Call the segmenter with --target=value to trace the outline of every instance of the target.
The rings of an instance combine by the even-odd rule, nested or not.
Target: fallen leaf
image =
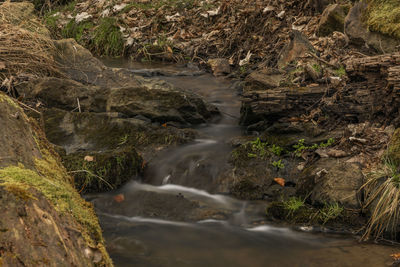
[[[163,126],[161,127],[167,127],[167,124],[165,123],[161,125]]]
[[[274,180],[275,182],[283,187],[285,186],[285,179],[281,178],[274,178]]]
[[[0,61],[0,70],[7,68],[6,67],[5,63]]]
[[[146,166],[147,162],[144,160],[143,159],[141,168],[144,169]]]
[[[167,46],[167,49],[169,53],[173,54],[173,51],[171,47],[169,46]]]
[[[115,196],[114,195],[114,200],[118,203],[120,203],[124,201],[125,199],[124,195],[123,194],[119,194]]]
[[[397,253],[389,255],[395,260],[398,261],[396,260],[400,260],[400,253]]]
[[[94,157],[92,156],[86,155],[84,158],[85,161],[92,162],[94,161]]]

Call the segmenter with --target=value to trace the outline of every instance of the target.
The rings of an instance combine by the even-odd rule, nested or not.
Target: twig
[[[334,68],[336,68],[338,67],[326,61],[315,55],[311,53],[306,53],[306,55],[309,55],[321,62],[325,64]]]
[[[69,171],[68,173],[72,174],[75,173],[81,173],[83,172],[95,177],[99,179],[109,186],[111,189],[115,189],[114,186],[113,186],[109,183],[103,178],[87,170],[77,170],[75,171]]]
[[[79,98],[77,98],[77,101],[79,113],[81,113],[81,108],[79,100]]]
[[[36,112],[36,113],[41,115],[41,112],[40,112],[29,106],[18,100],[15,101],[19,102],[17,103],[24,107],[32,111]]]

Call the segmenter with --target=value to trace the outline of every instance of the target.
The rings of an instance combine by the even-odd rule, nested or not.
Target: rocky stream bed
[[[271,1],[182,1],[81,1],[5,2],[0,4],[0,153],[0,237],[0,266],[323,266],[397,266],[400,262],[398,250],[400,183],[400,102],[398,97],[400,65],[398,21],[395,15],[399,5],[392,1],[275,0]]]

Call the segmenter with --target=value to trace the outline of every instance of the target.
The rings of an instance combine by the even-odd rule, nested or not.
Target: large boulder
[[[329,5],[324,11],[320,19],[317,30],[317,35],[320,36],[326,36],[334,32],[335,31],[343,32],[344,30],[344,21],[347,14],[349,10],[349,6],[347,6],[336,4],[332,4],[334,5]]]
[[[27,118],[22,109],[11,99],[0,92],[0,120],[2,127],[0,127],[0,134],[3,138],[0,150],[0,211],[2,215],[0,219],[1,234],[0,239],[1,254],[0,263],[4,266],[107,266],[113,265],[105,249],[101,231],[98,221],[91,205],[84,201],[72,185],[72,180],[60,162],[59,158],[35,122]]]
[[[345,34],[349,37],[349,41],[357,45],[366,45],[371,48],[382,53],[387,53],[396,51],[396,47],[400,44],[400,40],[391,37],[378,32],[373,32],[369,30],[367,26],[363,21],[363,15],[368,7],[368,2],[362,1],[355,4],[351,9],[345,19]]]
[[[308,167],[306,167],[300,176],[297,186],[299,192],[305,195],[309,195],[313,204],[338,203],[349,208],[360,208],[359,195],[359,190],[362,186],[364,181],[364,177],[359,165],[355,163],[348,163],[344,160],[340,160],[332,158],[322,158],[315,163]]]

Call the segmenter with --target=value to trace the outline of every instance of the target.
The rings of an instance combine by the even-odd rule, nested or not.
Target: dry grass
[[[8,78],[9,80],[20,75],[41,77],[51,75],[57,76],[61,74],[53,57],[56,49],[51,39],[44,35],[29,31],[7,23],[0,23],[0,84]]]
[[[365,207],[372,207],[372,213],[367,225],[366,230],[362,238],[364,241],[372,237],[377,238],[381,237],[384,233],[390,233],[395,239],[400,217],[400,175],[398,172],[397,166],[388,160],[386,160],[380,169],[367,175],[368,180],[363,187],[365,191],[366,197]]]

